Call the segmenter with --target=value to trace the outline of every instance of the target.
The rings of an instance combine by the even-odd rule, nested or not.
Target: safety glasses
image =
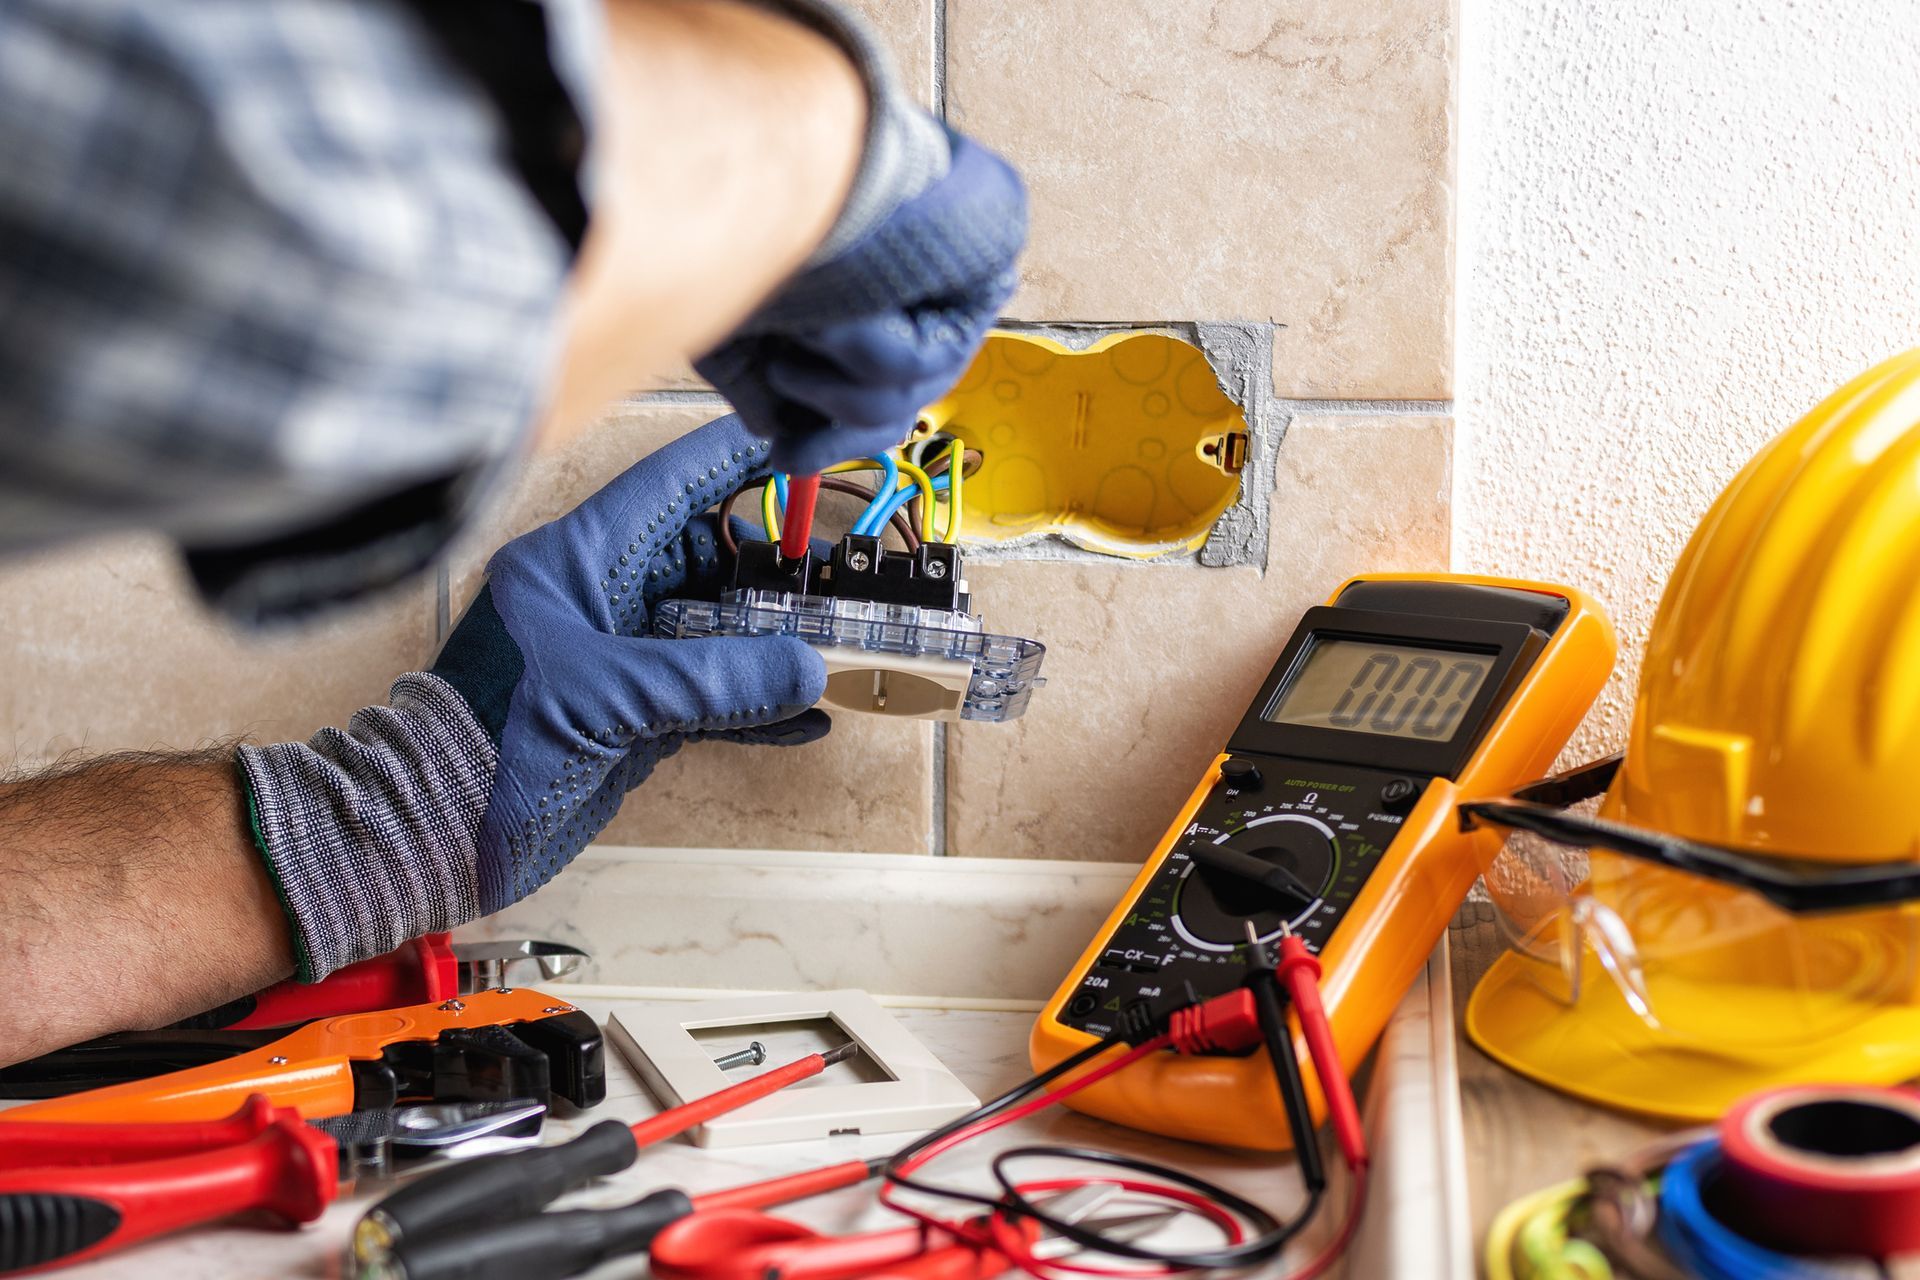
[[[1577,1004],[1593,982],[1610,982],[1634,1014],[1652,1030],[1715,1050],[1796,1042],[1842,1030],[1892,1005],[1920,1003],[1920,874],[1911,863],[1836,866],[1758,856],[1638,829],[1594,815],[1621,762],[1615,755],[1527,787],[1510,796],[1460,805],[1462,829],[1503,831],[1508,840],[1484,879],[1512,945],[1536,985],[1568,1005]]]

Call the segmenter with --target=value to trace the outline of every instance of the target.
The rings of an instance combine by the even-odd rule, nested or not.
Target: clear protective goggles
[[[1503,798],[1469,802],[1458,809],[1463,830],[1490,829],[1508,838],[1484,879],[1508,939],[1531,981],[1571,1008],[1594,983],[1609,983],[1651,1033],[1714,1051],[1798,1044],[1839,1033],[1895,1006],[1920,1006],[1920,868],[1913,863],[1839,865],[1760,856],[1651,832],[1593,816],[1621,761],[1617,755],[1541,781]]]

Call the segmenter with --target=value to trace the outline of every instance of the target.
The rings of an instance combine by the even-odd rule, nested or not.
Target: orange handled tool
[[[465,998],[376,1012],[347,1015],[310,1023],[260,1048],[217,1062],[0,1111],[0,1139],[9,1127],[34,1122],[214,1121],[231,1114],[251,1094],[259,1093],[309,1119],[342,1115],[356,1109],[357,1068],[381,1068],[390,1052],[416,1042],[425,1042],[417,1075],[433,1078],[436,1042],[469,1032],[490,1051],[539,1059],[537,1075],[545,1081],[548,1057],[572,1057],[555,1068],[553,1088],[582,1107],[604,1099],[603,1052],[597,1031],[583,1013],[573,1022],[543,1028],[541,1024],[576,1014],[572,1006],[529,988],[480,992]],[[391,1091],[396,1085],[395,1071],[374,1071]],[[360,1100],[391,1105],[397,1095]],[[570,1067],[569,1079],[561,1080],[561,1067]]]

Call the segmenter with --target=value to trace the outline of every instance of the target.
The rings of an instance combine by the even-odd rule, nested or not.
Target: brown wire
[[[730,526],[730,515],[737,498],[748,489],[735,491],[722,500],[717,511],[720,540],[727,551],[737,557],[739,548]],[[875,494],[840,476],[824,475],[820,481],[822,488],[868,501],[872,500]],[[921,544],[904,511],[895,511],[888,523],[902,538],[905,547],[910,553]],[[764,484],[748,488],[759,489]]]
[[[977,472],[984,459],[983,454],[978,450],[964,448],[962,458],[962,479],[970,478]],[[929,479],[945,473],[948,468],[948,454],[942,451],[929,460],[924,467]],[[923,500],[916,489],[916,496],[911,500],[906,509],[909,523],[914,528],[920,528]]]

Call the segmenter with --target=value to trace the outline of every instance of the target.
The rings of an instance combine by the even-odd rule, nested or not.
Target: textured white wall
[[[1463,16],[1461,326],[1454,554],[1458,568],[1561,579],[1596,591],[1623,634],[1622,668],[1574,748],[1584,754],[1623,741],[1643,640],[1669,569],[1703,510],[1754,449],[1856,371],[1920,341],[1920,5],[1903,0],[1611,0],[1465,0]]]

